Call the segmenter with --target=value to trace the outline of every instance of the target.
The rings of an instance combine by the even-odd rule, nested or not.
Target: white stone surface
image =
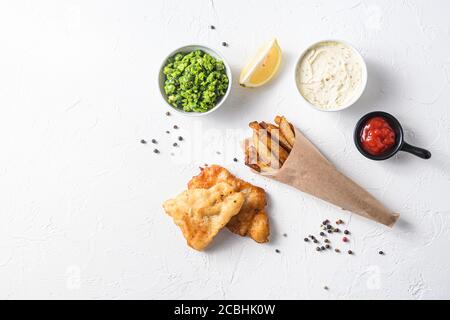
[[[412,299],[450,298],[450,196],[450,1],[404,1],[324,1],[147,1],[5,0],[0,2],[0,147],[0,298],[158,299],[162,298],[225,299],[265,298]],[[271,120],[275,114],[285,114],[342,170],[403,216],[393,230],[339,210],[303,194],[250,173],[243,164],[236,135],[220,140],[236,130],[248,135],[247,124],[250,120]],[[179,231],[161,209],[162,201],[181,192],[190,178],[204,162],[222,164],[241,177],[267,189],[272,230],[271,242],[262,246],[223,230],[209,251],[200,254],[188,248]],[[240,89],[235,80],[230,99],[220,110],[204,118],[166,117],[156,82],[161,59],[172,50],[184,44],[201,43],[220,50],[231,64],[235,79],[248,56],[271,37],[277,37],[284,51],[283,68],[275,81],[257,90]],[[294,84],[293,70],[297,57],[309,44],[322,39],[342,39],[358,47],[368,62],[369,85],[362,99],[353,107],[340,113],[322,113],[312,109],[299,97]],[[395,114],[403,123],[409,143],[428,147],[434,155],[430,161],[424,161],[404,153],[381,164],[362,158],[352,143],[352,130],[359,117],[372,110],[384,110]],[[324,218],[343,218],[353,232],[349,246],[357,255],[319,254],[303,243],[304,236],[315,231]],[[186,139],[173,158],[169,155],[175,138],[174,123]],[[193,139],[202,140],[204,147],[192,160],[188,153]],[[158,139],[161,155],[152,154],[153,146],[139,144],[140,139]],[[222,40],[230,43],[228,48],[221,47]],[[231,161],[237,155],[240,163]]]

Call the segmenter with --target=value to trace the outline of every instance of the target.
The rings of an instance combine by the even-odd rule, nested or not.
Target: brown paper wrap
[[[388,209],[365,190],[357,184],[337,170],[303,134],[295,128],[296,140],[288,158],[283,165],[275,174],[267,176],[278,181],[291,186],[303,192],[305,192],[339,207],[388,226],[392,227],[399,218],[399,214],[395,213]]]

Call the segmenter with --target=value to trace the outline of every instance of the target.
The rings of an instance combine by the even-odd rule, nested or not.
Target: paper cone
[[[296,140],[288,158],[280,169],[268,177],[289,185],[339,207],[388,226],[392,227],[400,216],[388,209],[365,190],[349,178],[339,172],[299,130],[295,129],[296,136]]]

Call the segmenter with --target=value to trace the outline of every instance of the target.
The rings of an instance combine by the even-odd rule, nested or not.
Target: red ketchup
[[[393,148],[395,144],[396,139],[396,135],[394,131],[389,124],[384,118],[380,117],[374,117],[366,122],[361,135],[361,144],[364,150],[370,154],[376,156],[380,155]]]

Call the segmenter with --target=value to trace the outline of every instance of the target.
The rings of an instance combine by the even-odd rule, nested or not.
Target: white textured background
[[[1,0],[0,9],[0,298],[237,298],[392,298],[411,299],[450,298],[450,108],[450,2],[445,0],[327,1],[211,1]],[[253,175],[242,164],[231,161],[238,151],[226,151],[211,129],[224,138],[227,129],[244,129],[250,120],[271,120],[275,114],[284,114],[308,135],[337,167],[375,194],[388,206],[402,214],[401,222],[392,230],[341,211],[288,188]],[[200,164],[221,163],[240,176],[265,188],[269,194],[272,235],[270,244],[260,245],[223,230],[209,251],[200,254],[188,248],[179,231],[161,209],[162,201],[182,191]],[[276,35],[284,51],[284,65],[275,82],[256,90],[242,89],[234,82],[231,98],[219,111],[198,121],[178,116],[166,117],[156,84],[158,66],[166,54],[177,47],[189,43],[203,43],[221,51],[232,66],[235,79],[245,61],[260,45]],[[300,99],[293,81],[294,64],[301,51],[315,41],[332,38],[346,40],[361,50],[368,63],[369,81],[365,95],[353,108],[337,113],[322,113],[311,109]],[[368,161],[357,152],[352,141],[352,129],[359,117],[376,108],[393,113],[403,122],[408,142],[431,149],[434,157],[427,162],[404,153],[383,163]],[[344,218],[353,232],[350,246],[357,255],[319,254],[302,242],[305,235],[313,233],[324,218]],[[197,130],[202,130],[205,149],[191,162],[185,153]],[[169,155],[175,136],[163,133],[175,124],[181,126],[179,131],[186,139],[173,158]],[[158,138],[161,155],[152,154],[153,146],[139,144],[141,138]],[[227,139],[228,144],[236,145],[238,137]],[[228,49],[221,46],[222,40],[229,43]],[[380,248],[386,252],[385,256],[377,255]]]

